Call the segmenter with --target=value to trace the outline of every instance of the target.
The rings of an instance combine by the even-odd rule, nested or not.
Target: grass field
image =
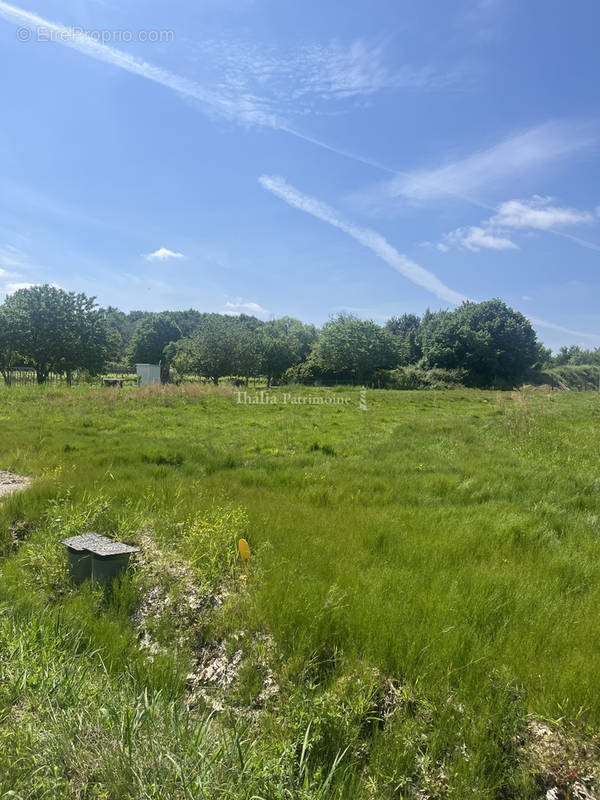
[[[193,386],[150,389],[14,388],[0,392],[0,467],[34,478],[30,490],[6,498],[0,508],[0,798],[397,798],[410,797],[539,798],[552,781],[567,797],[575,781],[594,781],[600,723],[600,396],[588,392],[367,392],[367,411],[359,409],[359,389],[276,389],[277,404],[243,404],[231,389]],[[59,539],[92,529],[141,545],[139,565],[113,590],[71,587]],[[557,754],[532,761],[532,719],[571,741]],[[235,555],[240,535],[249,540],[253,561],[247,579]],[[350,401],[325,404],[282,403],[284,392]]]

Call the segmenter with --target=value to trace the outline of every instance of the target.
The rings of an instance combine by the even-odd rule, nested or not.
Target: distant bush
[[[540,372],[538,382],[548,384],[562,388],[566,387],[573,390],[598,389],[600,377],[600,366],[593,364],[582,365],[567,364],[558,366]]]
[[[403,390],[432,389],[449,389],[462,387],[465,375],[465,371],[461,369],[427,368],[421,364],[417,364],[398,368],[394,370],[381,371],[377,376],[379,384],[384,388]]]
[[[322,371],[313,361],[309,360],[290,367],[282,374],[282,384],[312,384],[319,380],[322,376]]]

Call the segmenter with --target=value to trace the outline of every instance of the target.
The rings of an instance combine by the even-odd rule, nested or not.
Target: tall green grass
[[[34,476],[33,488],[5,500],[0,509],[3,621],[9,657],[1,656],[2,678],[12,689],[3,698],[4,757],[2,790],[70,797],[300,797],[305,796],[408,797],[417,787],[428,796],[499,798],[538,796],[520,750],[529,713],[575,725],[583,733],[597,732],[600,721],[600,557],[599,396],[592,394],[524,392],[368,392],[368,411],[360,411],[358,389],[335,389],[351,398],[349,405],[281,405],[260,405],[241,405],[228,389],[191,386],[143,390],[13,388],[0,392],[1,467]],[[208,709],[186,710],[185,674],[202,646],[241,632],[269,634],[276,644],[270,658],[281,692],[260,713],[207,719]],[[229,601],[191,624],[187,642],[174,618],[166,618],[159,634],[166,651],[152,657],[138,648],[131,618],[160,551],[160,564],[172,558],[188,566],[201,593],[229,586]],[[149,535],[158,549],[109,597],[87,588],[75,592],[66,579],[59,538],[91,529],[143,544]],[[257,708],[256,645],[247,644],[235,700]],[[254,553],[247,581],[235,559],[235,542],[244,534]],[[49,676],[19,683],[18,675],[43,657]],[[30,740],[12,717],[24,702],[29,709]],[[81,763],[68,748],[69,730],[74,741],[100,742],[84,748]],[[44,767],[26,766],[32,752],[46,761]],[[59,672],[67,684],[51,699]],[[293,388],[293,395],[332,391]],[[15,523],[24,542],[15,547]],[[76,776],[69,764],[82,763]]]

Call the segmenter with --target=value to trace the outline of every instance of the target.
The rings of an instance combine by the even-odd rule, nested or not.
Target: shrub
[[[432,389],[449,389],[462,387],[465,374],[463,369],[427,368],[421,363],[379,373],[378,378],[383,388],[405,390]]]
[[[313,361],[309,360],[291,367],[284,372],[282,376],[282,384],[313,384],[323,375],[322,370]]]

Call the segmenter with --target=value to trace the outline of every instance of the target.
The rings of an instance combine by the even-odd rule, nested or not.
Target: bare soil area
[[[8,494],[25,489],[32,483],[28,477],[20,476],[12,472],[0,470],[0,498]]]

